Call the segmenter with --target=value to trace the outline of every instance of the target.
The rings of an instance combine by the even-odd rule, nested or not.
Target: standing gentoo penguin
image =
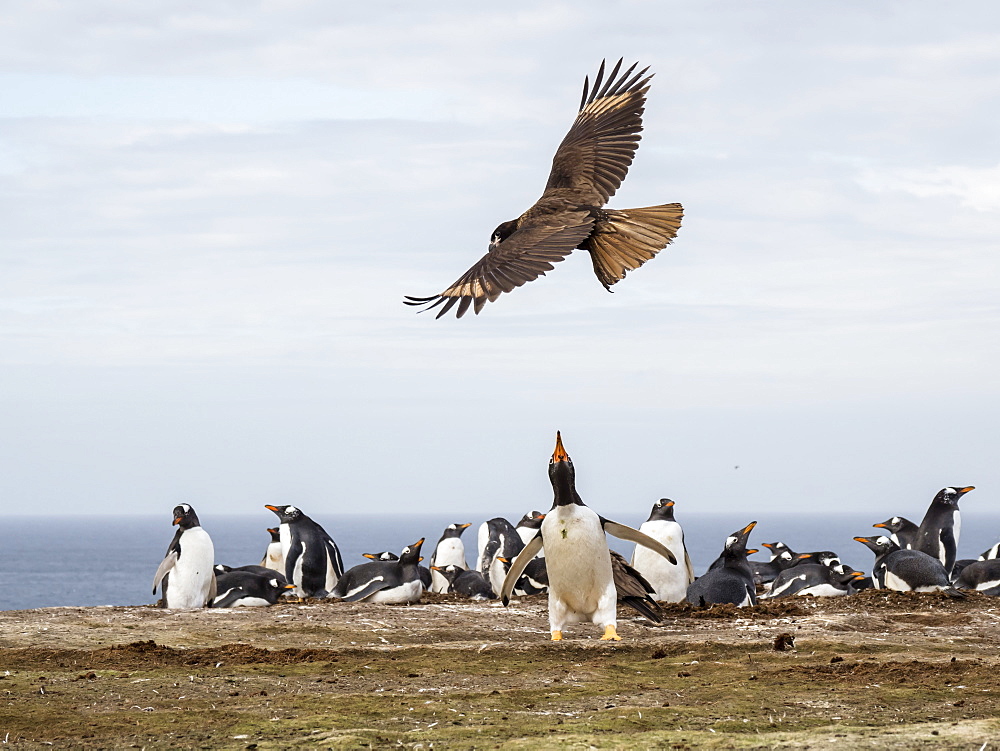
[[[877,587],[891,590],[924,592],[941,591],[956,597],[965,597],[964,593],[954,588],[942,563],[937,559],[919,550],[902,550],[888,536],[856,537],[854,539],[869,548],[876,556],[872,571],[872,577]]]
[[[922,520],[913,542],[913,549],[927,553],[941,562],[949,576],[956,560],[961,524],[958,502],[963,495],[975,489],[973,485],[964,487],[945,487],[936,494]]]
[[[286,583],[283,577],[272,571],[270,576],[250,571],[233,569],[219,574],[216,576],[218,595],[212,599],[210,606],[216,608],[245,607],[263,607],[274,605],[285,591],[293,589],[294,585]]]
[[[911,549],[919,528],[918,525],[906,518],[898,516],[894,516],[881,523],[872,524],[873,527],[886,529],[890,534],[890,538],[902,549]]]
[[[461,535],[470,524],[458,524],[454,523],[447,526],[437,544],[430,560],[431,578],[430,591],[434,593],[446,593],[449,589],[449,580],[440,572],[435,570],[435,567],[442,568],[453,565],[461,569],[467,569],[464,545],[461,539]]]
[[[343,573],[343,565],[340,552],[336,544],[324,528],[293,505],[274,506],[264,505],[280,518],[279,533],[285,565],[285,574],[287,581],[296,585],[295,594],[300,597],[325,597]]]
[[[479,532],[479,554],[478,568],[485,578],[491,585],[495,593],[499,593],[504,579],[506,568],[496,558],[505,558],[512,561],[525,546],[515,527],[507,520],[501,517],[490,519],[481,526]]]
[[[639,527],[639,531],[659,541],[672,552],[678,561],[678,565],[671,565],[658,554],[642,546],[637,545],[633,553],[631,564],[653,588],[653,596],[656,600],[670,602],[679,602],[684,599],[688,587],[695,579],[691,562],[684,541],[683,529],[674,519],[674,501],[664,498],[655,503],[648,519]]]
[[[342,575],[329,596],[349,602],[363,601],[372,603],[405,604],[417,602],[424,590],[424,584],[420,576],[418,564],[422,559],[419,552],[425,539],[422,538],[415,543],[403,548],[397,561],[375,561],[355,566]]]
[[[431,567],[432,572],[446,578],[449,584],[449,591],[476,600],[496,600],[495,593],[479,571],[464,569],[454,565],[449,565],[443,567],[435,566]]]
[[[563,631],[569,624],[588,621],[605,628],[601,640],[618,640],[616,610],[618,595],[615,585],[606,533],[649,546],[676,564],[673,554],[659,542],[632,528],[603,518],[584,504],[575,487],[575,468],[562,443],[561,436],[557,431],[556,447],[549,463],[548,475],[554,491],[554,505],[546,514],[539,531],[517,556],[506,576],[501,591],[501,600],[507,606],[512,589],[529,563],[544,546],[546,553],[545,559],[548,577],[549,619],[552,640],[561,640]]]
[[[266,548],[265,553],[261,561],[260,565],[266,568],[280,572],[284,577],[285,571],[284,560],[279,532],[279,528],[266,528],[271,537],[271,541]]]
[[[173,525],[179,526],[169,546],[165,557],[156,571],[152,588],[154,595],[162,580],[162,601],[166,608],[186,609],[203,608],[216,594],[216,583],[214,569],[214,546],[209,535],[201,526],[196,513],[189,504],[180,504],[173,509]]]
[[[753,573],[746,557],[757,550],[747,550],[746,545],[750,533],[757,522],[753,521],[742,529],[735,532],[727,538],[721,555],[722,565],[708,571],[693,582],[687,590],[686,601],[701,606],[715,604],[731,603],[740,606],[756,605],[757,601]]]

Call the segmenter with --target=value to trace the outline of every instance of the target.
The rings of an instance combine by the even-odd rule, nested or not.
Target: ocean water
[[[137,605],[156,602],[151,590],[152,578],[174,533],[169,515],[121,517],[112,522],[88,516],[8,518],[0,553],[0,611],[56,606]],[[425,536],[424,555],[427,563],[444,527],[453,522],[473,524],[463,536],[470,565],[475,562],[477,530],[484,518],[457,519],[453,514],[404,515],[314,515],[336,541],[347,568],[365,562],[362,552],[397,551]],[[852,537],[877,533],[870,525],[891,515],[877,515],[760,513],[749,543],[758,548],[762,542],[784,541],[796,551],[833,550],[852,567],[869,572],[874,556]],[[217,562],[235,566],[259,563],[270,537],[265,528],[276,525],[276,516],[268,512],[244,516],[215,516],[201,511],[202,524],[213,538]],[[696,573],[700,575],[719,553],[727,535],[750,522],[733,514],[681,513],[677,515],[685,530],[685,539]],[[958,557],[974,558],[1000,539],[1000,516],[965,515]],[[634,545],[610,538],[613,547],[629,557]],[[638,527],[645,518],[615,517],[616,521]],[[767,560],[767,555],[758,554],[752,557]]]

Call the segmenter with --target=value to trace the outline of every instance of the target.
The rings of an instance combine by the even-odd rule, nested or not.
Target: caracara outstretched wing
[[[568,211],[563,213],[549,216],[535,224],[523,226],[493,248],[454,283],[440,294],[425,298],[408,297],[403,301],[409,305],[427,305],[429,310],[443,304],[436,317],[441,317],[458,303],[457,317],[461,318],[472,304],[477,315],[487,301],[493,302],[502,292],[508,292],[542,275],[553,268],[553,264],[562,260],[591,234],[594,222],[587,211]]]
[[[646,95],[652,75],[646,76],[647,67],[633,75],[636,63],[620,75],[621,58],[605,81],[605,62],[602,62],[592,88],[586,78],[578,116],[555,153],[545,192],[562,188],[591,192],[593,205],[602,206],[613,196],[623,181],[632,162],[639,143]]]

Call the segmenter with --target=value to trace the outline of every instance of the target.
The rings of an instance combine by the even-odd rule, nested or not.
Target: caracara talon
[[[562,631],[551,631],[551,641],[558,641],[562,640]]]
[[[620,641],[621,637],[617,633],[615,624],[606,626],[604,634],[601,638],[601,640],[607,640]]]

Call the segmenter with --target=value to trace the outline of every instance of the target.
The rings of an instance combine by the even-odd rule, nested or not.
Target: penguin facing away
[[[421,578],[418,563],[423,560],[419,553],[424,540],[423,537],[415,543],[403,548],[397,561],[374,561],[353,567],[343,574],[333,589],[329,596],[349,602],[363,602],[393,604],[410,604],[418,601],[424,590],[424,584]]]
[[[674,501],[665,498],[658,501],[653,505],[649,518],[639,527],[639,531],[659,541],[673,553],[679,564],[673,566],[660,555],[643,546],[637,545],[633,553],[631,564],[653,588],[653,596],[655,600],[670,602],[681,602],[684,598],[688,587],[695,579],[691,561],[685,546],[683,531],[680,525],[674,518]]]
[[[165,557],[155,573],[152,590],[154,594],[162,582],[162,601],[167,609],[192,609],[205,607],[216,595],[216,579],[214,571],[214,546],[209,535],[201,526],[195,510],[189,504],[180,504],[174,508],[172,525],[179,526],[169,546]]]
[[[501,600],[507,605],[513,588],[528,564],[543,547],[549,582],[548,597],[551,640],[561,640],[566,626],[578,622],[591,622],[604,628],[602,640],[620,640],[617,631],[617,591],[615,586],[606,533],[650,547],[676,564],[674,554],[659,542],[633,528],[605,519],[584,504],[575,487],[575,468],[562,443],[561,435],[557,432],[555,449],[549,463],[549,477],[554,493],[554,505],[546,514],[538,532],[517,556],[506,575],[501,591]]]
[[[459,524],[454,523],[447,526],[437,544],[430,560],[431,578],[430,591],[434,593],[446,593],[449,589],[449,580],[439,571],[435,570],[435,567],[442,568],[453,565],[461,569],[467,569],[468,567],[465,557],[465,549],[461,536],[470,523]]]
[[[941,562],[949,576],[956,560],[961,526],[960,514],[958,504],[960,499],[967,493],[975,489],[973,485],[964,487],[949,487],[941,489],[932,500],[914,538],[912,548],[928,554]]]
[[[285,571],[284,560],[279,530],[279,527],[267,528],[267,532],[271,535],[271,540],[266,549],[260,565],[266,568],[280,572],[284,577]]]
[[[701,606],[730,603],[742,607],[757,604],[756,591],[752,569],[747,559],[748,555],[758,551],[745,548],[750,534],[757,522],[753,521],[743,528],[734,532],[726,539],[721,556],[722,565],[712,568],[690,585],[685,598],[687,602]]]
[[[324,528],[293,505],[273,506],[264,506],[276,514],[280,520],[279,533],[285,565],[284,573],[287,581],[295,585],[295,594],[300,597],[325,597],[343,573],[343,565],[340,552],[336,544]]]
[[[288,584],[275,572],[271,571],[270,576],[244,570],[231,570],[218,574],[217,579],[218,595],[210,602],[210,607],[219,608],[242,607],[263,607],[274,605],[285,592],[294,588],[293,584]]]

